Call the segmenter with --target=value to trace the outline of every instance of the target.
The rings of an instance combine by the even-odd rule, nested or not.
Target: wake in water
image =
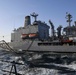
[[[9,75],[9,74],[8,72],[4,72],[4,70],[9,71],[11,70],[12,64],[11,62],[14,61],[18,63],[24,64],[22,65],[16,64],[16,66],[17,72],[23,75],[76,75],[76,54],[73,54],[69,53],[71,54],[61,53],[39,53],[31,52],[27,52],[23,54],[22,52],[22,54],[18,53],[15,53],[1,49],[0,52],[0,75],[7,74],[5,75]],[[13,75],[12,73],[11,75]]]

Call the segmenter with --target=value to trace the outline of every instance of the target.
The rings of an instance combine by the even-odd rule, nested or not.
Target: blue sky
[[[0,40],[4,39],[7,40],[7,41],[10,40],[10,34],[14,28],[16,28],[20,27],[24,25],[24,20],[25,16],[29,15],[34,12],[36,12],[38,15],[39,13],[38,20],[42,20],[43,22],[45,21],[49,26],[48,20],[50,19],[53,23],[55,26],[56,29],[58,27],[56,26],[62,25],[63,27],[67,26],[66,19],[65,20],[66,12],[68,12],[73,15],[73,20],[72,24],[74,24],[74,22],[76,19],[76,0],[0,0]],[[31,19],[33,19],[32,17]],[[4,38],[3,37],[4,35]]]

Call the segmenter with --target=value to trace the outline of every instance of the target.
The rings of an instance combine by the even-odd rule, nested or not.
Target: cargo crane
[[[62,26],[61,25],[57,28],[57,33],[59,39],[61,36],[61,32]]]
[[[74,21],[75,26],[76,28],[76,21]]]
[[[52,23],[50,19],[49,22],[51,26],[51,32],[52,38],[54,41],[55,36],[55,32],[53,23]]]

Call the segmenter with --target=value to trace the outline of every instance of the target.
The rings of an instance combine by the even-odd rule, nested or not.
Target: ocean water
[[[7,72],[3,72],[6,71],[11,71],[12,63],[10,62],[14,61],[18,63],[21,63],[21,65],[17,64],[16,65],[17,72],[23,75],[76,75],[76,55],[75,53],[71,54],[72,53],[68,54],[64,53],[65,54],[60,53],[62,54],[58,53],[60,54],[56,53],[57,54],[53,53],[49,54],[47,53],[41,54],[43,53],[29,53],[19,54],[19,53],[17,54],[9,51],[3,50],[5,49],[0,49],[0,75],[9,75],[9,73]],[[14,68],[13,67],[12,72],[14,72]],[[13,75],[15,74],[10,74]]]

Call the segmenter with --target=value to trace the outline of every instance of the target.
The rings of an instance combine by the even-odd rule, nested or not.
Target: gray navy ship
[[[75,20],[74,25],[71,25],[72,19],[72,15],[70,13],[66,13],[66,17],[68,24],[68,26],[64,28],[60,25],[58,27],[56,31],[54,25],[51,21],[50,19],[49,22],[50,25],[47,25],[46,23],[39,20],[37,20],[37,18],[38,14],[34,13],[32,13],[31,16],[35,18],[33,19],[35,19],[33,23],[31,23],[31,18],[30,16],[26,16],[25,19],[24,23],[24,27],[19,27],[18,29],[14,29],[13,33],[11,33],[11,42],[8,44],[12,47],[11,48],[19,50],[23,50],[36,51],[44,51],[59,52],[76,52],[76,22]],[[48,30],[51,29],[51,32]],[[50,33],[51,35],[51,36],[49,35]]]

